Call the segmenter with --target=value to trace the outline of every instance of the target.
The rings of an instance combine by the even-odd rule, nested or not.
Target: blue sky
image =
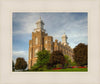
[[[28,52],[29,44],[29,40],[31,40],[32,36],[32,32],[34,32],[35,27],[36,29],[36,23],[35,25],[36,21],[40,18],[41,15],[41,18],[44,22],[45,23],[44,28],[45,28],[47,33],[49,33],[47,34],[54,37],[54,39],[52,40],[58,39],[58,41],[61,41],[61,38],[65,31],[66,36],[67,34],[68,39],[67,41],[72,48],[73,48],[80,43],[83,43],[88,44],[88,14],[85,12],[80,12],[74,13],[76,12],[71,13],[63,12],[49,12],[39,13],[23,12],[14,12],[12,17],[13,17],[12,23],[13,25],[13,60],[15,61],[17,57],[24,57],[27,62],[28,58]]]

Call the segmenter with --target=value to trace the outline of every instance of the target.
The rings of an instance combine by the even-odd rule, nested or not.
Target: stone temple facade
[[[33,30],[35,31],[33,32],[32,33],[32,40],[29,40],[29,54],[28,65],[28,69],[30,69],[37,61],[37,55],[36,54],[37,52],[42,50],[45,49],[51,52],[52,53],[54,51],[61,50],[62,51],[64,55],[68,55],[73,62],[73,49],[68,45],[67,41],[68,37],[64,34],[63,36],[62,34],[62,42],[58,42],[57,38],[54,43],[53,41],[53,37],[48,35],[45,31],[46,31],[44,28],[44,23],[41,19],[41,18],[36,22],[37,28]]]

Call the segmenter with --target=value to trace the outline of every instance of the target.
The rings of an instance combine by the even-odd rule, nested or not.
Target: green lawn
[[[54,70],[49,70],[47,71],[54,72],[87,72],[89,70],[86,68],[66,68],[68,69],[64,69]]]
[[[68,69],[64,69],[54,70],[48,70],[45,72],[50,72],[48,71],[53,72],[87,72],[89,70],[86,68],[66,68]]]
[[[30,72],[87,72],[89,70],[86,68],[67,68],[65,69],[53,70],[39,71],[27,71]],[[27,72],[26,70],[25,72]]]

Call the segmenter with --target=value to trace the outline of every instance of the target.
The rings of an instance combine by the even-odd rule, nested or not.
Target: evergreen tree
[[[50,52],[46,50],[42,49],[44,50],[38,52],[37,54],[38,56],[37,65],[39,66],[43,66],[47,64],[48,64],[50,55]]]

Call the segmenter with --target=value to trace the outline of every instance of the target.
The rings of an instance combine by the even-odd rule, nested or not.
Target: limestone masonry
[[[53,37],[52,36],[48,36],[48,34],[44,32],[46,31],[44,28],[44,23],[41,19],[41,18],[36,22],[37,28],[33,30],[35,31],[33,32],[32,33],[32,40],[29,40],[29,56],[28,65],[28,69],[30,69],[37,61],[37,55],[36,54],[37,52],[42,50],[45,49],[51,52],[52,53],[54,51],[61,50],[64,55],[68,55],[73,62],[73,49],[68,45],[67,40],[68,37],[64,34],[63,36],[62,34],[62,42],[58,42],[57,38],[54,43],[53,41]]]

